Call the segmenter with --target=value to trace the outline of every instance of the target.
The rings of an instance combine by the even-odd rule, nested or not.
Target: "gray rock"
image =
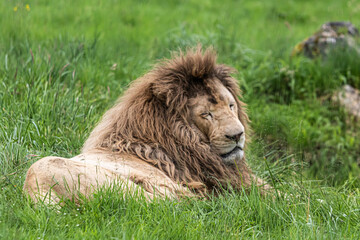
[[[334,93],[332,100],[339,103],[339,104],[345,108],[348,113],[354,116],[359,120],[360,118],[360,91],[354,88],[349,85],[344,85],[342,89],[339,91]]]

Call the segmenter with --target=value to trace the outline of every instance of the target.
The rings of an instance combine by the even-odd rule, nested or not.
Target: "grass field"
[[[358,57],[343,55],[330,58],[326,61],[312,61],[302,58],[290,58],[292,47],[315,31],[325,22],[341,20],[350,21],[360,28],[360,2],[355,0],[343,1],[336,0],[300,1],[277,0],[259,1],[254,0],[232,1],[188,0],[180,1],[110,0],[106,1],[84,0],[72,1],[24,0],[5,0],[0,3],[0,239],[239,239],[245,238],[262,239],[360,239],[360,134],[359,123],[338,106],[330,102],[330,95],[345,83],[360,88],[360,61]],[[247,151],[248,161],[256,173],[290,196],[287,200],[260,197],[255,188],[249,193],[228,194],[205,201],[191,199],[179,202],[157,200],[150,202],[120,194],[117,188],[104,189],[91,200],[78,207],[70,203],[58,211],[44,206],[35,207],[21,191],[26,171],[33,162],[48,155],[68,157],[76,155],[90,132],[102,115],[133,80],[145,73],[161,58],[170,56],[171,51],[197,45],[214,46],[218,53],[218,61],[238,69],[237,76],[247,102],[253,130],[252,141]]]

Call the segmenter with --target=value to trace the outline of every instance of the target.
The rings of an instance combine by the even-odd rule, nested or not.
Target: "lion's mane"
[[[211,95],[214,90],[209,87],[208,80],[216,76],[228,90],[235,96],[239,109],[239,118],[248,133],[248,118],[245,111],[245,105],[239,100],[240,92],[237,82],[231,75],[234,70],[224,65],[216,64],[216,55],[210,48],[204,52],[199,48],[189,50],[186,55],[181,52],[170,59],[160,63],[151,71],[133,82],[129,88],[119,100],[117,104],[106,113],[100,122],[90,135],[83,148],[83,153],[95,149],[100,149],[107,151],[130,154],[135,156],[165,172],[169,177],[178,183],[188,186],[200,195],[212,192],[220,187],[225,188],[229,186],[236,189],[240,189],[243,183],[250,181],[250,171],[244,159],[233,165],[225,165],[222,160],[212,149],[209,143],[202,141],[189,120],[190,113],[188,103],[190,98],[195,96],[197,92],[204,91]]]

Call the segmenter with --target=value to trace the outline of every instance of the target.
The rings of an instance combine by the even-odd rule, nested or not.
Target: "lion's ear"
[[[172,83],[164,81],[157,83],[153,83],[150,89],[154,97],[155,97],[166,105],[166,106],[172,108],[170,107],[175,108],[177,104],[179,104],[185,100],[184,93],[183,89],[177,84]]]
[[[172,97],[174,95],[174,91],[171,87],[167,86],[164,85],[166,84],[158,83],[153,83],[150,88],[150,90],[153,95],[153,96],[162,101],[166,101],[167,99]]]

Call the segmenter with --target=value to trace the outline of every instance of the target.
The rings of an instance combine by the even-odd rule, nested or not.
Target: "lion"
[[[204,197],[220,193],[225,190],[233,191],[247,189],[254,183],[261,187],[262,191],[271,187],[254,175],[246,162],[244,151],[249,133],[249,119],[246,112],[246,105],[240,100],[242,96],[236,79],[231,76],[235,71],[228,66],[216,63],[216,52],[210,48],[203,51],[200,46],[183,53],[173,54],[171,58],[158,63],[151,71],[134,81],[111,109],[106,112],[85,143],[80,154],[70,159],[52,156],[43,158],[34,163],[27,172],[24,189],[36,203],[40,200],[55,203],[71,198],[75,195],[81,194],[88,198],[101,187],[118,183],[126,193],[134,193],[140,189],[149,200],[156,196],[161,198],[178,199],[185,196]]]

